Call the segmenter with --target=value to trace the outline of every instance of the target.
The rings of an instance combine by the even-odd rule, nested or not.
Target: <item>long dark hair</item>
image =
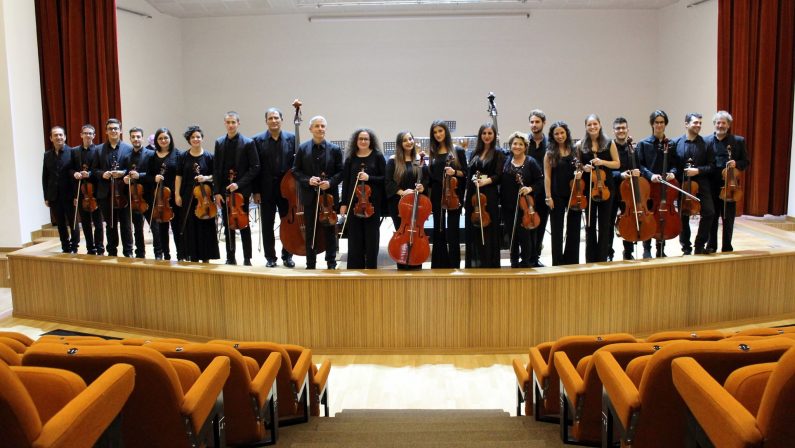
[[[158,140],[159,136],[164,133],[168,135],[170,140],[168,151],[169,155],[174,149],[174,140],[172,135],[169,129],[164,127],[160,127],[162,128],[157,129],[154,135],[156,150],[160,150],[160,146]]]
[[[586,117],[585,121],[586,127],[589,120],[596,120],[600,126],[600,133],[597,140],[597,148],[592,148],[592,141],[590,136],[587,132],[582,140],[580,146],[583,153],[591,152],[592,151],[596,153],[604,151],[608,149],[611,141],[605,134],[600,118],[595,114],[591,114]]]
[[[413,134],[409,131],[405,130],[399,132],[396,138],[394,160],[395,160],[395,165],[394,180],[399,183],[401,180],[406,170],[405,165],[405,152],[403,146],[403,141],[406,135],[410,135],[413,139]],[[416,160],[418,152],[416,142],[415,145],[412,149],[412,160],[413,170],[415,175],[419,175],[419,169]]]
[[[443,120],[434,120],[430,126],[429,139],[430,142],[429,149],[431,159],[435,158],[441,148],[441,144],[434,138],[434,129],[437,127],[441,127],[445,132],[444,146],[446,147],[449,155],[453,155],[451,165],[456,169],[460,169],[461,167],[456,154],[456,148],[452,142],[452,137],[448,126]]]
[[[556,121],[551,124],[549,128],[547,149],[546,154],[549,158],[551,167],[556,167],[561,158],[558,142],[554,139],[554,131],[559,127],[564,129],[566,133],[566,139],[563,146],[572,151],[574,150],[571,137],[571,133],[567,124],[563,121]]]
[[[359,134],[363,132],[367,133],[370,139],[369,148],[373,151],[378,154],[382,154],[379,141],[377,137],[371,129],[365,128],[360,128],[355,130],[351,136],[348,146],[345,153],[345,160],[349,159],[357,152],[358,148],[357,142]]]
[[[484,163],[488,163],[494,155],[496,151],[497,131],[493,123],[485,123],[480,126],[477,136],[476,147],[469,162],[476,157],[480,158]],[[495,135],[493,140],[488,148],[482,139],[482,134],[487,129],[492,129]],[[490,150],[489,154],[484,159],[483,154]]]

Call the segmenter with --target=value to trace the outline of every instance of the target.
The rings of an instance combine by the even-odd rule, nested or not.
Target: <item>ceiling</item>
[[[284,14],[328,15],[347,14],[363,15],[372,14],[463,14],[492,13],[517,13],[528,12],[534,9],[657,9],[677,3],[680,0],[146,0],[161,13],[180,18],[240,16]],[[688,0],[692,3],[701,3],[696,0]]]

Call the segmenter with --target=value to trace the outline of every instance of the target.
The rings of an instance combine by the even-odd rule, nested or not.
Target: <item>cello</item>
[[[654,238],[658,241],[659,252],[662,253],[662,245],[665,240],[674,238],[681,233],[681,221],[677,212],[675,202],[677,198],[678,182],[674,179],[669,183],[663,178],[658,186],[650,191],[650,198],[653,204],[653,211],[657,224],[657,228],[654,234]],[[664,177],[668,169],[669,140],[666,137],[663,141],[663,165],[661,177]]]
[[[620,193],[624,206],[623,211],[616,220],[616,232],[623,240],[634,242],[649,240],[656,233],[657,223],[654,216],[647,207],[650,191],[650,185],[647,179],[632,174],[636,169],[634,145],[630,136],[627,140],[631,169],[630,177],[622,181],[620,188]]]
[[[300,196],[300,191],[292,169],[285,173],[280,183],[281,195],[288,201],[288,211],[280,220],[279,233],[282,246],[289,252],[296,255],[306,256],[306,227],[303,203]],[[295,127],[295,141],[294,152],[297,153],[300,142],[299,130],[302,122],[301,111],[302,102],[297,99],[292,104],[295,109],[294,123]],[[320,233],[314,242],[314,249],[317,254],[325,251],[325,242],[324,233]]]
[[[422,173],[425,159],[421,156],[417,180],[413,194],[407,194],[400,199],[398,209],[401,220],[400,228],[394,233],[388,244],[388,252],[390,256],[396,263],[400,264],[416,266],[420,265],[430,257],[430,245],[428,237],[424,231],[424,222],[432,213],[432,205],[430,200],[427,196],[420,194],[417,187],[421,185]]]

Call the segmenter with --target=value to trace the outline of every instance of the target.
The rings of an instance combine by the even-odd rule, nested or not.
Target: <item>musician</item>
[[[63,253],[77,253],[80,240],[79,230],[73,226],[74,209],[73,201],[74,195],[74,187],[70,179],[69,172],[72,162],[72,150],[64,144],[66,140],[64,128],[55,125],[50,132],[50,140],[52,147],[46,150],[43,157],[42,184],[45,205],[50,208],[51,214],[57,227]]]
[[[156,130],[155,135],[156,152],[149,159],[146,178],[152,191],[160,189],[167,188],[172,192],[169,198],[169,204],[174,213],[174,218],[170,221],[150,222],[153,240],[153,248],[156,259],[171,260],[169,227],[174,238],[177,259],[181,261],[186,259],[182,243],[179,226],[182,222],[179,218],[181,214],[175,200],[176,196],[175,181],[183,153],[175,147],[173,136],[169,129],[164,127]],[[154,197],[150,205],[154,207]]]
[[[613,122],[613,127],[614,137],[613,141],[616,147],[620,164],[618,169],[613,170],[612,174],[616,196],[614,200],[611,213],[610,222],[615,223],[620,206],[623,202],[620,198],[620,186],[624,179],[628,179],[632,176],[640,176],[640,170],[636,168],[634,172],[631,172],[633,165],[629,150],[629,146],[628,137],[629,133],[627,120],[623,117],[617,117]],[[623,251],[622,256],[623,260],[634,260],[633,255],[635,244],[629,241],[623,241]],[[612,261],[614,256],[613,243],[615,233],[611,231],[609,238],[610,254],[608,258]],[[634,157],[634,166],[638,167],[637,153],[633,152],[632,157]]]
[[[136,127],[129,129],[130,142],[132,146],[132,151],[123,159],[121,164],[129,169],[124,179],[124,183],[129,187],[131,179],[135,183],[140,183],[144,188],[143,196],[141,199],[151,206],[152,204],[152,190],[149,182],[145,182],[150,157],[155,153],[147,149],[143,145],[143,129]],[[132,212],[132,216],[133,232],[136,258],[145,258],[145,247],[143,225],[144,220],[149,216],[147,213]]]
[[[442,220],[443,212],[442,207],[445,175],[459,179],[455,193],[461,201],[463,197],[465,185],[466,153],[464,149],[453,145],[451,135],[447,124],[441,120],[436,120],[431,124],[430,133],[430,197],[432,205],[434,230],[431,263],[431,268],[460,268],[460,218],[462,208],[444,210],[446,218]]]
[[[732,242],[733,230],[736,211],[736,202],[730,201],[724,202],[720,197],[721,190],[724,186],[724,181],[722,177],[722,171],[726,168],[735,168],[743,172],[749,167],[749,161],[745,138],[741,136],[731,133],[733,119],[730,113],[722,110],[717,112],[713,117],[714,133],[705,139],[705,144],[709,152],[713,153],[715,162],[713,172],[711,176],[711,192],[714,204],[723,222],[721,241],[721,252],[733,252]],[[708,242],[706,249],[709,254],[717,251],[718,243],[718,218],[712,220]],[[728,148],[731,147],[731,156],[729,159]]]
[[[664,165],[663,149],[668,140],[664,134],[669,121],[668,115],[663,110],[656,110],[650,114],[649,122],[652,128],[652,134],[639,142],[636,149],[642,175],[652,183],[652,189],[662,188],[661,180],[671,181],[677,177],[679,163],[675,151],[671,150],[672,146],[669,142],[668,160],[665,173],[663,169]],[[651,258],[651,240],[642,242],[644,248],[643,259]],[[665,257],[664,248],[665,240],[657,241],[656,257]],[[659,228],[658,233],[663,231]],[[675,206],[670,203],[670,207]]]
[[[129,211],[129,205],[117,208],[119,201],[127,202],[127,192],[121,179],[126,173],[126,168],[120,163],[132,149],[129,144],[121,140],[121,122],[115,118],[111,118],[106,121],[106,142],[97,149],[97,155],[92,166],[93,175],[97,182],[96,197],[106,222],[107,254],[111,256],[117,256],[117,250],[119,242],[119,231],[121,232],[122,252],[125,257],[133,257],[133,240],[130,226]],[[117,180],[111,188],[112,179]]]
[[[615,195],[615,189],[611,170],[619,168],[620,164],[616,145],[605,135],[599,117],[595,114],[590,114],[585,119],[586,134],[579,144],[585,171],[588,175],[589,182],[592,186],[586,189],[590,190],[593,186],[590,181],[592,176],[604,176],[604,181],[609,197],[605,200],[597,201],[589,194],[589,209],[587,213],[589,224],[586,229],[586,248],[585,252],[586,262],[603,262],[607,260],[609,254],[611,241],[610,237],[614,229],[614,221],[611,221],[612,206]]]
[[[465,268],[500,268],[500,251],[501,235],[499,223],[499,204],[498,185],[500,184],[505,157],[501,151],[496,150],[496,131],[492,123],[487,123],[480,126],[475,150],[468,163],[468,177],[469,181],[465,203],[467,216],[466,223],[466,236],[467,242]],[[485,227],[476,226],[472,221],[472,215],[479,203],[481,216],[489,215],[491,222]],[[477,186],[484,197],[478,201]],[[482,204],[485,197],[486,204]]]
[[[369,129],[357,129],[351,136],[345,155],[342,178],[342,192],[340,213],[346,215],[346,226],[348,242],[347,269],[377,269],[382,211],[382,200],[384,196],[385,161],[377,136]],[[360,198],[356,191],[363,188],[367,185],[371,191],[368,201],[375,211],[371,217],[358,216],[355,211]],[[351,210],[347,208],[351,203]]]
[[[325,257],[328,269],[335,269],[337,265],[336,260],[337,241],[334,226],[317,226],[316,213],[318,194],[331,194],[334,199],[334,205],[339,202],[338,186],[342,178],[342,152],[339,146],[325,140],[327,121],[323,116],[315,116],[310,121],[310,131],[312,139],[301,144],[295,159],[293,168],[294,174],[301,189],[301,196],[304,207],[306,230],[307,269],[315,269],[316,261],[316,253],[314,249],[312,236],[317,228],[317,232],[323,232],[326,240],[326,253]]]
[[[538,259],[538,253],[535,248],[536,240],[535,233],[541,228],[527,229],[521,225],[522,217],[522,211],[517,209],[518,195],[531,195],[537,205],[539,197],[538,192],[542,190],[544,181],[542,169],[534,158],[526,155],[529,142],[526,134],[517,131],[511,134],[508,141],[512,156],[505,162],[501,179],[500,192],[502,209],[501,214],[503,220],[505,232],[511,235],[510,260],[511,268],[526,267],[542,267]]]
[[[548,141],[544,131],[546,116],[542,110],[538,109],[532,109],[529,115],[530,134],[527,155],[531,156],[537,162],[540,167],[544,167],[544,159],[548,146]],[[550,209],[543,200],[541,201],[536,201],[536,212],[539,214],[540,222],[538,229],[534,234],[536,241],[534,246],[537,253],[535,260],[539,259],[543,246],[543,241],[550,211]],[[542,266],[539,260],[537,263]]]
[[[228,222],[228,211],[224,204],[226,196],[239,190],[243,197],[242,211],[247,214],[249,207],[249,198],[251,194],[254,181],[260,170],[260,164],[255,143],[249,138],[237,132],[240,124],[239,114],[233,111],[228,111],[224,117],[227,134],[218,138],[215,143],[213,181],[216,205],[222,209],[222,220],[226,230],[226,264],[236,265],[235,250],[236,252],[235,232],[229,229]],[[244,259],[244,265],[251,267],[252,247],[250,226],[240,230]],[[235,173],[234,181],[230,181],[230,171]]]
[[[549,144],[544,160],[544,175],[545,201],[550,210],[551,249],[553,266],[579,263],[580,223],[582,216],[582,209],[569,207],[569,202],[575,190],[570,184],[572,180],[582,180],[582,170],[575,170],[576,150],[573,144],[570,131],[568,125],[562,121],[556,121],[549,126]]]
[[[97,151],[93,143],[95,135],[95,128],[90,124],[84,124],[81,129],[81,145],[72,149],[72,166],[70,170],[70,175],[80,182],[81,186],[85,184],[90,184],[95,195],[96,189],[96,180],[92,175],[90,168],[93,164],[96,157]],[[102,211],[99,207],[92,212],[84,210],[80,202],[84,194],[80,192],[76,205],[79,210],[80,220],[86,243],[86,247],[88,255],[103,255],[105,250],[104,245],[104,232]]]
[[[430,182],[428,166],[420,166],[418,158],[424,155],[416,144],[412,134],[408,131],[402,131],[397,134],[395,148],[395,153],[386,163],[385,186],[385,192],[387,200],[387,208],[396,230],[400,229],[402,222],[399,214],[398,205],[403,196],[414,194],[415,189],[422,194],[426,194]],[[406,270],[420,269],[421,266],[406,265],[398,264],[397,269]]]
[[[274,221],[277,209],[280,217],[284,217],[288,211],[288,200],[281,195],[281,182],[284,175],[293,165],[295,157],[295,134],[282,130],[283,116],[281,110],[271,107],[265,113],[267,130],[253,137],[260,162],[260,171],[253,185],[254,197],[254,202],[259,205],[261,213],[262,238],[263,242],[267,268],[277,267],[277,258],[275,250]],[[282,246],[281,254],[282,262],[285,267],[293,268],[295,264],[290,253]]]
[[[710,177],[714,164],[714,155],[712,151],[707,150],[704,139],[699,135],[702,124],[702,115],[697,113],[688,113],[685,118],[686,133],[677,139],[675,145],[677,157],[680,163],[679,167],[682,172],[681,184],[684,186],[687,177],[698,184],[699,190],[697,195],[701,207],[699,224],[694,249],[690,242],[691,233],[689,223],[690,216],[680,212],[682,228],[679,238],[682,249],[683,255],[698,254],[705,254],[705,246],[709,236],[709,232],[715,214],[710,185]],[[679,203],[681,209],[684,195],[680,195]]]
[[[195,212],[198,202],[193,188],[213,185],[214,157],[202,147],[203,137],[203,132],[200,127],[195,125],[187,128],[184,136],[191,148],[180,156],[175,182],[175,202],[178,207],[182,207],[182,214],[180,221],[184,257],[189,261],[207,263],[211,260],[220,258],[216,228],[216,218],[200,219]]]

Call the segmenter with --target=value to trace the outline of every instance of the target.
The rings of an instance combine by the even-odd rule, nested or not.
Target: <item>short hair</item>
[[[224,116],[225,120],[227,117],[231,117],[235,118],[235,120],[239,122],[240,120],[239,114],[235,111],[228,111]]]
[[[190,125],[186,130],[184,134],[184,137],[187,142],[191,142],[190,141],[191,136],[196,132],[199,132],[203,139],[204,135],[202,129],[197,125]]]
[[[528,135],[520,131],[516,131],[509,136],[508,143],[509,147],[512,146],[513,141],[517,139],[521,140],[526,148],[528,148],[529,144],[529,140]]]
[[[650,114],[649,120],[649,124],[653,126],[654,122],[658,117],[662,117],[664,118],[664,122],[667,127],[669,120],[668,116],[664,111],[660,110],[656,110]]]
[[[62,126],[58,125],[54,126],[50,129],[50,136],[52,136],[53,132],[58,129],[60,129],[62,133],[64,133],[65,136],[65,130]]]
[[[733,119],[732,115],[728,112],[724,110],[719,110],[721,111],[716,112],[714,116],[713,117],[713,124],[715,124],[716,123],[718,119],[725,119],[731,127],[731,125],[733,121]]]
[[[93,132],[96,133],[96,130],[93,125],[89,124],[85,124],[81,126],[81,132],[85,130],[85,129],[89,129]]]
[[[695,118],[701,119],[703,118],[702,114],[698,113],[687,113],[685,117],[685,123],[689,123]]]
[[[316,121],[321,120],[322,120],[327,123],[327,121],[323,116],[317,115],[311,118],[309,122],[309,127],[311,128]]]
[[[271,107],[266,110],[265,114],[266,120],[270,113],[278,113],[279,116],[282,120],[283,118],[283,114],[281,110],[275,107]]]
[[[546,116],[544,112],[542,110],[538,109],[532,109],[530,113],[528,118],[528,122],[533,116],[535,116],[541,119],[542,123],[546,123]]]
[[[140,132],[143,138],[143,130],[139,127],[131,127],[133,128],[129,129],[129,135],[131,136],[133,132]]]
[[[612,125],[613,125],[613,128],[620,124],[628,124],[628,123],[627,119],[622,116],[618,116],[620,117],[615,118]]]
[[[121,121],[115,118],[110,118],[106,121],[105,125],[106,129],[109,125],[113,124],[117,124],[121,128]]]

